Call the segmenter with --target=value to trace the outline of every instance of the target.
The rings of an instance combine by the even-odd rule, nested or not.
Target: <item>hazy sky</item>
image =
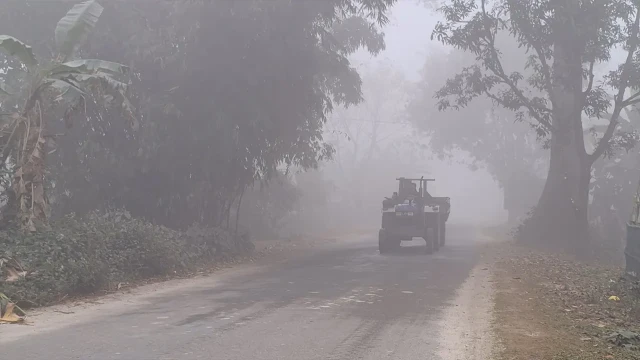
[[[433,11],[427,8],[416,0],[400,0],[394,7],[389,17],[390,22],[385,29],[386,39],[386,50],[375,58],[364,51],[359,52],[354,58],[354,63],[359,65],[368,63],[372,61],[389,61],[399,68],[403,70],[410,79],[417,80],[430,47],[442,48],[441,44],[430,40],[431,33],[436,23],[437,19]]]

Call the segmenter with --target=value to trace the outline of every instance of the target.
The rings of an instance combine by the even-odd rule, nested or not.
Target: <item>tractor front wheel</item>
[[[439,239],[440,247],[442,247],[445,245],[446,239],[446,224],[445,222],[441,222],[439,229]]]
[[[439,226],[435,226],[437,227],[432,228],[432,241],[434,245],[434,252],[437,252],[440,248],[440,230]]]
[[[425,251],[426,254],[432,254],[434,251],[434,247],[435,243],[433,238],[429,233],[429,229],[425,227],[424,233],[423,240],[424,238],[426,244],[424,245],[426,246]]]

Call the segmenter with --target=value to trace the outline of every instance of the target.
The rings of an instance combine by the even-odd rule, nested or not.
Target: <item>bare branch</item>
[[[626,99],[623,103],[623,108],[627,106],[635,104],[639,102],[640,102],[640,99],[637,98],[640,97],[640,91]]]
[[[484,92],[485,96],[497,103],[501,106],[508,109],[510,108],[510,105],[508,104],[502,99],[498,96],[489,92],[488,90],[484,90]],[[541,121],[537,119],[536,119],[540,125],[544,128],[545,131],[550,132],[553,128],[551,124],[547,121]]]
[[[594,82],[595,75],[594,74],[594,70],[595,60],[592,60],[589,65],[588,76],[588,84],[586,89],[583,93],[583,101],[586,101],[587,95],[592,91]]]
[[[529,20],[518,17],[511,17],[511,20],[517,24],[518,28],[520,28],[520,33],[532,48],[535,50],[541,65],[543,74],[544,86],[547,92],[551,93],[552,86],[551,79],[551,68],[547,60],[547,56],[543,49],[543,45],[532,36],[534,32],[533,24]],[[507,2],[511,8],[516,6],[513,0],[508,0]]]
[[[590,163],[594,162],[605,152],[618,124],[619,116],[625,105],[624,95],[628,87],[631,73],[633,69],[633,62],[635,53],[638,47],[638,35],[640,28],[640,8],[636,8],[634,22],[628,42],[629,46],[627,57],[622,70],[617,94],[614,100],[614,109],[612,113],[611,119],[603,136],[598,143],[596,148],[593,153],[589,156]]]
[[[495,38],[487,25],[490,19],[490,18],[486,12],[485,3],[486,0],[482,0],[482,11],[485,22],[483,22],[488,40],[489,40],[489,48],[494,66],[486,65],[492,72],[502,80],[502,82],[510,88],[529,111],[530,115],[546,128],[549,132],[553,132],[553,127],[550,121],[544,118],[540,113],[549,113],[552,111],[545,107],[538,105],[532,103],[505,72],[495,45]],[[548,78],[550,81],[550,71],[548,68],[549,74]]]

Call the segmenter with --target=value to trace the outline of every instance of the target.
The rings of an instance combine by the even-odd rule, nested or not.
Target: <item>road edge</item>
[[[459,287],[451,304],[444,312],[439,324],[441,330],[438,343],[439,357],[443,360],[482,360],[493,359],[501,353],[501,348],[495,329],[495,303],[496,289],[494,283],[493,258],[487,255],[487,248],[500,242],[499,239],[485,235],[483,230],[476,235],[476,241],[479,247],[480,261],[476,264],[463,284]]]

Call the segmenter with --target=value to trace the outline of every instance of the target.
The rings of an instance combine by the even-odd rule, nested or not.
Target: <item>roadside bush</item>
[[[187,255],[192,263],[194,259],[205,257],[205,259],[225,259],[252,252],[256,248],[252,242],[247,231],[243,232],[235,236],[225,229],[213,227],[204,227],[200,225],[193,225],[185,232]]]
[[[29,270],[26,274],[15,281],[0,283],[0,291],[17,302],[37,305],[46,304],[60,299],[71,291],[80,293],[96,289],[107,281],[106,264],[100,261],[99,255],[105,247],[84,231],[76,228],[61,232],[53,229],[32,234],[26,234],[10,231],[0,232],[0,242],[3,244],[0,257],[18,259],[22,267]]]
[[[7,280],[7,275],[0,264],[0,292],[22,305],[40,306],[57,302],[68,296],[85,294],[115,287],[120,283],[155,277],[183,273],[216,260],[240,255],[253,251],[253,245],[247,235],[235,237],[224,229],[194,226],[184,233],[133,218],[125,211],[112,211],[104,214],[93,213],[81,218],[68,216],[53,223],[50,229],[31,234],[9,231],[0,231],[0,259],[15,259],[25,271],[18,279]]]
[[[79,225],[87,229],[86,236],[95,236],[95,241],[102,245],[101,252],[97,257],[108,266],[109,280],[120,281],[162,275],[185,269],[187,265],[184,242],[181,233],[162,226],[154,225],[132,217],[126,212],[117,211],[104,214],[92,214]]]

